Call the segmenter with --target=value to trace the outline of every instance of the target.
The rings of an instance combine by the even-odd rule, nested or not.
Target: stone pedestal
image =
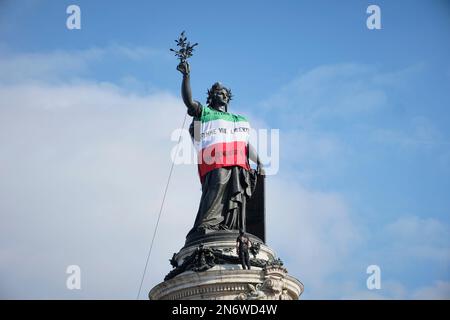
[[[148,295],[151,300],[257,300],[294,300],[299,298],[304,289],[302,283],[288,274],[281,261],[269,247],[258,241],[256,237],[251,237],[252,243],[259,244],[252,248],[251,270],[243,270],[239,262],[236,251],[236,233],[223,233],[218,235],[204,238],[202,242],[189,243],[184,247],[172,258],[173,269],[166,277],[165,281],[154,287]]]

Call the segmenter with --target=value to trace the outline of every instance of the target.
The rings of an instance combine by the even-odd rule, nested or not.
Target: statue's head
[[[227,112],[228,103],[229,103],[232,98],[232,95],[231,90],[225,87],[221,84],[221,83],[217,82],[213,84],[213,86],[208,91],[207,104],[211,107],[219,111],[226,112]]]

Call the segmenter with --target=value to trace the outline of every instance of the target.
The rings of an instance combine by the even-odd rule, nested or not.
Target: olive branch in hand
[[[191,45],[190,42],[187,42],[187,38],[185,35],[185,31],[183,31],[180,35],[179,39],[175,41],[177,45],[180,49],[179,50],[171,49],[169,50],[173,52],[174,52],[176,57],[179,59],[182,64],[184,62],[193,55],[194,47],[198,45],[198,43]]]

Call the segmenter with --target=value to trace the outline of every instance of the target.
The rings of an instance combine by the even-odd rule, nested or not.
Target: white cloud
[[[351,282],[349,283],[344,283],[342,291],[342,299],[359,300],[378,300],[401,299],[408,299],[408,291],[406,287],[398,281],[386,280],[382,280],[380,289],[376,289],[370,290],[366,288],[362,289]]]
[[[296,174],[302,184],[308,185],[313,184],[318,181],[328,181],[341,174],[348,165],[348,160],[351,156],[352,150],[346,142],[338,138],[336,135],[318,130],[305,130],[293,128],[291,129],[284,129],[280,130],[280,172],[283,174]]]
[[[24,81],[41,80],[55,80],[64,77],[71,77],[85,74],[87,71],[88,63],[98,61],[104,55],[104,51],[96,48],[71,52],[63,51],[56,51],[48,53],[26,53],[18,54],[7,52],[2,52],[0,63],[0,82],[14,83]]]
[[[384,227],[384,234],[390,247],[395,253],[398,259],[405,261],[407,259],[424,259],[439,262],[445,265],[450,265],[450,227],[446,224],[438,220],[431,218],[420,218],[416,216],[404,216]]]
[[[304,283],[307,290],[304,298],[339,297],[340,292],[334,282],[333,277],[340,273],[346,273],[346,269],[351,263],[351,256],[364,242],[362,231],[355,223],[344,199],[338,194],[311,191],[303,188],[293,181],[277,178],[268,181],[268,192],[270,196],[267,200],[267,213],[268,239],[270,244],[279,251],[281,258],[285,258],[287,268]]]
[[[449,235],[450,228],[437,220],[432,218],[428,218],[422,219],[416,216],[406,216],[400,218],[397,220],[386,226],[387,233],[394,237],[407,241],[413,244],[422,243],[431,243],[438,244]]]
[[[21,298],[135,298],[170,165],[171,133],[183,120],[185,109],[179,98],[164,92],[137,95],[109,83],[101,83],[94,80],[73,80],[85,72],[89,73],[90,65],[107,54],[123,55],[135,60],[150,52],[144,48],[139,50],[117,46],[80,51],[3,55],[0,65],[3,76],[0,87],[0,194],[1,236],[0,257],[1,297]],[[173,175],[178,185],[172,185],[171,191],[179,195],[169,194],[151,263],[146,278],[146,289],[160,281],[170,268],[167,260],[171,251],[177,251],[181,246],[194,218],[199,189],[192,188],[192,183],[198,183],[194,168],[177,167]],[[82,270],[82,290],[78,292],[65,290],[65,268],[70,264],[79,264]]]
[[[379,76],[375,69],[366,65],[354,64],[341,64],[337,65],[321,66],[300,75],[262,104],[269,113],[282,107],[284,112],[278,112],[280,119],[286,123],[304,126],[309,126],[320,120],[332,118],[339,122],[351,115],[359,115],[369,113],[386,107],[387,95],[379,80]]]
[[[0,104],[0,136],[2,147],[0,151],[1,237],[2,283],[8,292],[2,292],[3,297],[77,297],[78,293],[65,290],[65,266],[78,263],[82,268],[84,283],[82,297],[101,298],[134,298],[157,214],[170,164],[170,149],[174,146],[169,138],[173,129],[180,125],[184,115],[184,108],[179,99],[165,93],[148,96],[133,96],[111,86],[86,84],[66,86],[32,85],[0,87],[0,96],[5,97]],[[170,252],[179,249],[194,217],[199,190],[191,186],[198,182],[194,168],[176,167],[164,214],[147,280],[156,284],[170,268],[167,262]],[[37,288],[48,288],[43,291],[29,290],[30,282]],[[178,232],[169,232],[171,227]]]
[[[19,53],[11,51],[0,43],[0,83],[21,83],[25,82],[42,81],[58,83],[72,81],[84,77],[91,76],[91,70],[93,66],[104,64],[107,62],[115,61],[117,66],[121,66],[117,61],[137,62],[168,59],[169,54],[149,47],[138,46],[130,47],[118,44],[114,44],[104,47],[93,47],[84,49],[69,51],[59,50],[43,53],[39,52],[25,53]]]
[[[299,174],[302,178],[302,182],[308,183],[313,180],[328,179],[335,177],[344,178],[338,174],[346,171],[349,163],[353,162],[355,158],[369,152],[361,149],[368,146],[365,136],[369,135],[371,129],[370,119],[380,113],[392,108],[389,102],[389,91],[399,79],[403,79],[415,72],[417,68],[408,68],[394,72],[380,72],[377,67],[361,64],[348,63],[342,64],[320,66],[300,74],[270,97],[263,102],[262,109],[275,125],[279,124],[283,126],[282,130],[284,150],[292,148],[285,153],[285,158],[281,167],[286,166],[290,163],[301,169]],[[289,162],[289,158],[297,160]]]
[[[445,147],[450,145],[450,141],[446,140],[438,128],[428,119],[424,117],[413,117],[409,122],[407,127],[404,130],[400,129],[382,128],[374,129],[371,135],[373,140],[382,143],[396,145],[406,148],[422,148]]]
[[[436,281],[433,285],[425,287],[420,288],[414,291],[411,298],[415,299],[426,300],[430,299],[437,300],[443,300],[441,299],[449,300],[450,298],[450,282],[438,281]]]
[[[351,284],[344,284],[344,291],[343,299],[362,300],[386,300],[399,299],[403,300],[407,299],[426,300],[437,300],[450,299],[450,283],[443,281],[436,281],[430,285],[415,288],[410,290],[403,284],[397,281],[383,281],[381,290],[359,290]]]

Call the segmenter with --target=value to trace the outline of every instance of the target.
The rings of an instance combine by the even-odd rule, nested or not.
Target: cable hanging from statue
[[[138,290],[137,299],[139,299],[142,288],[143,283],[148,266],[156,235],[159,225],[160,219],[162,214],[167,193],[170,182],[172,176],[174,165],[174,160],[172,163],[164,191],[162,200],[157,220],[153,234],[149,250],[147,256],[146,261]],[[188,62],[187,61],[188,58],[192,57],[194,49],[194,47],[198,45],[198,43],[191,45],[190,42],[187,42],[187,38],[185,35],[185,30],[180,35],[179,39],[175,41],[180,50],[170,49],[180,61],[180,63]],[[181,131],[178,139],[176,152],[175,155],[178,154],[178,150],[182,135],[182,131]],[[181,127],[183,131],[187,117],[187,113],[186,113]]]

